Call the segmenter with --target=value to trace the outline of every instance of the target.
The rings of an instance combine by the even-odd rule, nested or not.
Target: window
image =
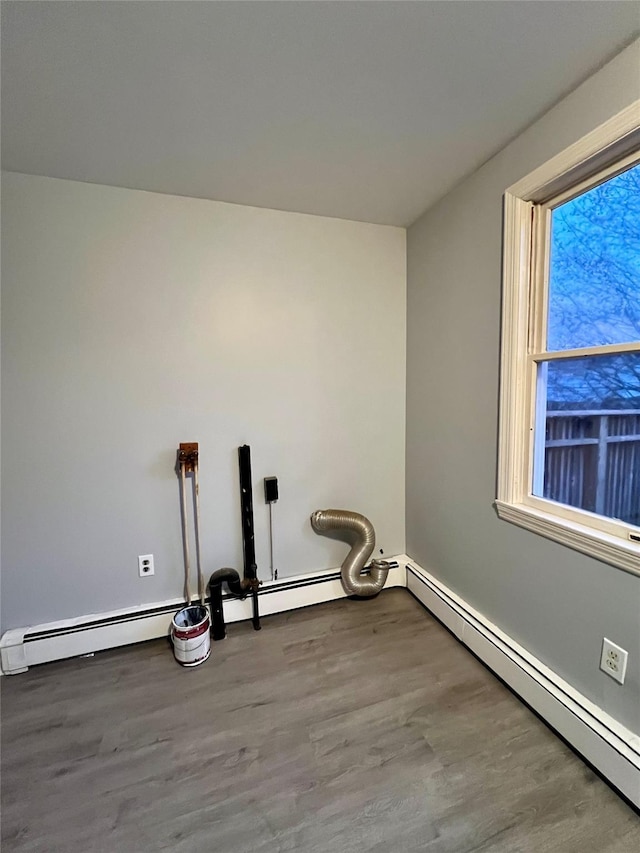
[[[496,507],[500,517],[640,575],[640,106],[640,101],[509,189],[505,195],[502,362],[498,493]]]

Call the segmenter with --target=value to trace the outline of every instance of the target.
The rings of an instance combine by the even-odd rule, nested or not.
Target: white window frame
[[[502,331],[498,472],[496,508],[499,517],[631,573],[640,575],[640,541],[633,540],[640,535],[640,528],[533,495],[534,427],[536,415],[535,373],[542,349],[546,311],[548,247],[549,243],[551,208],[575,196],[640,159],[640,104],[639,100],[509,188],[504,196]],[[627,345],[591,348],[571,352],[580,355],[628,350]],[[640,352],[640,343],[630,348]]]

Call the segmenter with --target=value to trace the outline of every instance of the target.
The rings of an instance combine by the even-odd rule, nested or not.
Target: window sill
[[[499,518],[531,531],[630,573],[640,575],[640,545],[603,532],[595,531],[591,528],[523,504],[514,504],[496,500],[495,505]]]

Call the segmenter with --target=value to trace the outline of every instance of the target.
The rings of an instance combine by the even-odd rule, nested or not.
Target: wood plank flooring
[[[263,619],[263,631],[254,633],[249,623],[229,625],[227,640],[214,644],[210,661],[190,671],[177,666],[164,640],[35,668],[24,675],[2,678],[2,853],[283,853],[290,850],[305,853],[481,853],[634,853],[640,849],[640,818],[404,590],[389,590],[369,602],[341,601]]]

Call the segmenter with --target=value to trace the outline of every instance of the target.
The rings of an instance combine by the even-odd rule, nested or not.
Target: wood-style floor
[[[640,849],[640,818],[404,590],[391,590],[370,601],[341,601],[264,619],[262,632],[254,633],[249,623],[229,626],[227,640],[215,644],[209,662],[191,671],[177,666],[164,640],[32,669],[25,675],[2,678],[2,853],[279,853],[286,850],[307,853],[466,853],[488,851],[511,853],[634,853]]]

